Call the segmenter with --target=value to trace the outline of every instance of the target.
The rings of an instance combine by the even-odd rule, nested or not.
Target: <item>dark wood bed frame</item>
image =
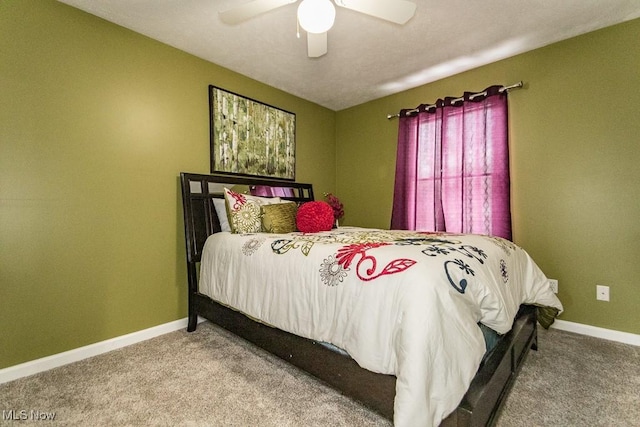
[[[363,369],[351,358],[331,350],[315,341],[300,337],[254,321],[198,292],[198,269],[205,240],[210,235],[221,230],[212,199],[223,197],[222,186],[265,186],[293,188],[294,196],[285,198],[300,203],[314,199],[312,185],[286,181],[239,176],[181,173],[188,281],[188,331],[194,331],[201,316],[298,367],[392,421],[396,376],[380,374]],[[522,305],[511,331],[504,335],[482,363],[467,392],[456,410],[442,422],[440,426],[484,426],[493,424],[500,408],[530,348],[537,349],[537,316],[535,307]]]

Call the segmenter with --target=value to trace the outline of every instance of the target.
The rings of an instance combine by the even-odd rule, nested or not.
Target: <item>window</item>
[[[509,180],[507,94],[498,86],[492,86],[480,94],[465,93],[463,98],[446,98],[433,105],[425,105],[410,113],[403,111],[400,116],[394,199],[391,227],[397,229],[485,234],[511,239],[511,225],[509,189]]]

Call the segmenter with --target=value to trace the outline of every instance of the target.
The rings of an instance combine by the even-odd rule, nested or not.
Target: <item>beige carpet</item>
[[[0,385],[1,425],[120,426],[391,426],[389,422],[315,380],[299,370],[208,323],[202,323],[194,333],[178,331],[132,346],[26,378]],[[531,352],[498,420],[498,426],[640,426],[640,348],[552,330],[540,332],[539,352]],[[8,415],[31,418],[34,411],[56,413],[54,422],[23,420],[10,421]]]
[[[564,426],[587,427],[595,426],[610,427],[640,427],[640,347],[628,345],[556,330],[546,330],[539,328],[539,350],[530,353],[507,399],[497,424],[500,427]]]

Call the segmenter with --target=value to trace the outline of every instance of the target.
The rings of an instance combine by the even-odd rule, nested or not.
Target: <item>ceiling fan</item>
[[[307,33],[308,57],[320,57],[327,53],[327,32],[333,25],[335,17],[335,8],[330,0],[302,0],[299,5],[297,15],[299,24]],[[337,6],[352,10],[401,25],[405,23],[415,15],[416,4],[406,0],[333,0]],[[233,25],[238,24],[259,15],[280,7],[297,2],[299,0],[253,0],[239,6],[219,12],[219,17],[224,23]]]

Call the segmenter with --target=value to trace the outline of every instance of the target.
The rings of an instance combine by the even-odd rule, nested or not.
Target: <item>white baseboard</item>
[[[124,347],[187,327],[187,318],[171,322],[111,339],[50,356],[45,357],[6,368],[0,370],[0,384],[48,370]],[[640,335],[623,332],[561,320],[556,320],[552,326],[552,328],[619,342],[640,346]],[[206,319],[198,318],[199,323]]]
[[[555,320],[551,328],[580,334],[623,343],[638,346],[640,346],[640,335],[607,329],[578,323],[560,320]]]
[[[140,342],[171,332],[187,327],[187,318],[183,318],[178,320],[146,329],[75,349],[20,364],[6,368],[0,370],[0,384],[48,370],[91,357]],[[205,319],[199,318],[199,323]]]

